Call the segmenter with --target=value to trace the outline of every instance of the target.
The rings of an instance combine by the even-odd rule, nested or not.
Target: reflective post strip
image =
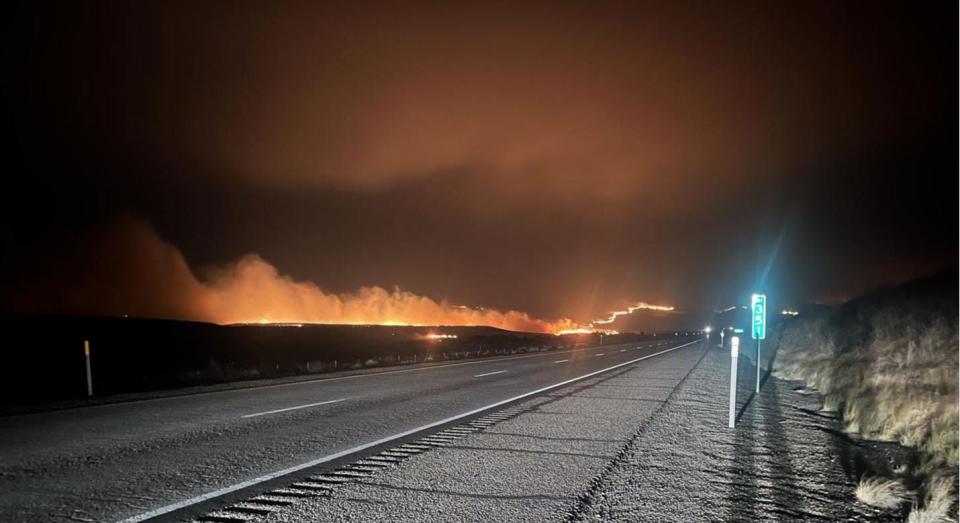
[[[731,365],[730,378],[729,401],[729,410],[728,427],[732,429],[735,425],[736,395],[737,374],[738,366],[739,337],[735,336],[730,339],[731,351]]]

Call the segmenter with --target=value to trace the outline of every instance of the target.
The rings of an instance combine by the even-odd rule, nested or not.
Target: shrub
[[[914,505],[908,517],[908,523],[936,523],[952,521],[950,511],[953,501],[957,477],[945,475],[934,475],[927,480],[924,485],[925,494],[923,499],[924,503],[922,507]]]
[[[778,377],[803,381],[824,396],[824,410],[841,411],[845,430],[870,439],[894,441],[920,449],[938,464],[956,467],[958,463],[958,367],[960,360],[958,351],[956,273],[934,279],[937,285],[916,283],[866,296],[836,307],[802,315],[787,321],[778,334],[774,372]]]
[[[899,479],[889,479],[878,477],[871,478],[862,478],[857,487],[855,493],[857,499],[866,504],[874,507],[886,509],[894,509],[898,507],[903,503],[911,498],[911,494]]]
[[[924,481],[924,504],[911,512],[910,521],[939,521],[948,516],[955,501],[955,480],[942,474],[945,469],[957,470],[958,463],[960,408],[958,401],[958,369],[959,365],[957,275],[956,269],[932,278],[873,293],[832,308],[821,308],[785,321],[773,336],[775,341],[774,374],[780,378],[803,381],[823,395],[823,409],[840,412],[844,430],[874,440],[894,441],[921,450],[923,460],[913,474]],[[857,489],[858,500],[876,506],[899,505],[902,485],[894,486],[895,481],[872,478],[861,481]]]

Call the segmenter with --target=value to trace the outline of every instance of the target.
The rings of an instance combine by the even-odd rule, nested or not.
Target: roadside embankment
[[[830,521],[902,521],[906,510],[882,510],[853,500],[860,476],[883,474],[913,459],[913,452],[896,444],[856,440],[843,433],[836,414],[818,412],[820,401],[814,392],[799,384],[767,376],[759,395],[753,394],[755,369],[748,357],[740,359],[738,400],[736,428],[727,428],[730,353],[716,346],[711,350],[656,415],[640,427],[633,438],[597,478],[567,519],[571,521]]]
[[[838,306],[811,311],[785,323],[778,337],[774,372],[778,377],[801,380],[824,396],[821,411],[837,413],[846,433],[866,440],[895,441],[921,451],[920,460],[886,477],[863,477],[858,499],[879,506],[914,505],[912,519],[938,520],[956,506],[958,453],[958,320],[957,271],[949,271],[934,277],[871,293]]]

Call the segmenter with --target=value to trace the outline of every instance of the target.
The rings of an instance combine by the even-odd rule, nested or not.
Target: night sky
[[[556,330],[534,318],[584,323],[637,302],[675,306],[679,313],[641,312],[612,325],[625,331],[685,323],[699,328],[714,310],[745,301],[754,289],[767,291],[774,307],[840,301],[870,289],[958,265],[957,6],[951,3],[815,2],[605,2],[351,3],[344,7],[258,2],[76,2],[64,5],[22,6],[7,13],[3,98],[5,127],[0,306],[7,312],[107,314],[227,321],[279,320],[405,322],[490,322],[514,328]],[[528,313],[505,319],[481,308]]]

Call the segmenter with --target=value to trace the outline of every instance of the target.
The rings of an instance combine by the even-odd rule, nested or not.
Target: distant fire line
[[[593,321],[590,325],[603,325],[613,323],[618,317],[632,314],[638,310],[650,310],[667,312],[671,312],[675,310],[674,306],[668,306],[654,305],[643,302],[640,302],[623,310],[611,312],[607,319]]]
[[[447,339],[456,339],[459,337],[455,334],[437,333],[428,333],[422,337],[427,340],[437,341]]]
[[[640,302],[623,310],[611,312],[607,318],[592,321],[587,326],[570,329],[564,329],[556,332],[555,335],[588,334],[597,333],[611,335],[620,334],[615,330],[595,327],[598,325],[608,325],[614,323],[619,317],[633,314],[637,310],[648,310],[666,312],[674,312],[676,307],[670,306],[649,304],[645,302]]]
[[[647,310],[665,312],[675,312],[675,307],[671,306],[650,304],[645,302],[640,302],[623,310],[613,311],[605,319],[598,319],[581,326],[559,329],[552,333],[558,336],[582,334],[596,334],[617,335],[619,331],[607,328],[598,328],[597,325],[609,325],[615,322],[619,317],[630,315],[639,310]],[[243,322],[235,324],[242,325],[260,325],[283,326],[302,327],[304,323],[284,322],[273,322],[263,319],[257,322]],[[360,323],[344,322],[344,324],[357,325],[388,325],[417,327],[422,326],[430,326],[424,324],[408,323],[397,321],[389,321],[382,323]],[[441,333],[428,333],[421,336],[421,340],[438,341],[446,339],[457,339],[458,335]],[[463,306],[454,306],[458,309],[470,310],[470,308]],[[484,310],[480,308],[474,310]]]

